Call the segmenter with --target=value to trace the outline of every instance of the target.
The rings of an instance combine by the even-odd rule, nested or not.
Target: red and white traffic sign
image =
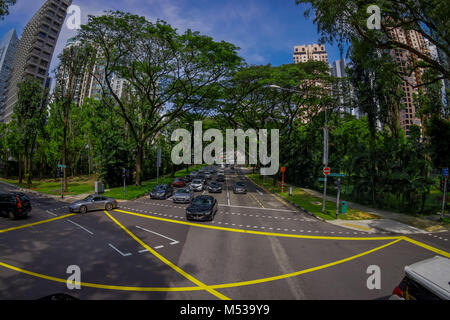
[[[325,175],[329,175],[331,173],[331,169],[329,167],[325,167],[323,170],[323,174]]]

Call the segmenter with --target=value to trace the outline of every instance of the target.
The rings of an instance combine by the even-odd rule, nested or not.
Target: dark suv
[[[25,194],[17,192],[11,193],[0,193],[0,215],[6,216],[13,220],[22,217],[26,217],[30,213],[32,208],[30,200]]]

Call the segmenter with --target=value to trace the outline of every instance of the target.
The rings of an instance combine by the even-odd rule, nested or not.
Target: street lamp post
[[[327,168],[328,166],[328,132],[327,113],[327,109],[324,105],[325,117],[324,139],[324,152],[323,163]],[[325,212],[326,197],[327,185],[327,175],[325,175],[324,182],[323,202],[322,205],[322,212]],[[297,93],[302,93],[296,90],[287,88],[283,88],[277,85],[271,85],[266,86],[270,88],[282,90],[289,91]]]

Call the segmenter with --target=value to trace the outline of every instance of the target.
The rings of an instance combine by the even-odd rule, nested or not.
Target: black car
[[[219,182],[224,182],[225,180],[225,176],[222,174],[218,174],[217,179],[215,179]]]
[[[199,179],[202,180],[205,184],[207,180],[207,178],[206,174],[202,173],[200,175],[199,173],[196,177],[196,179]]]
[[[203,196],[198,196],[194,198],[191,202],[191,204],[187,207],[186,212],[186,216],[187,220],[212,221],[218,210],[218,203],[216,199],[212,196],[202,195]]]
[[[186,183],[190,183],[193,179],[194,178],[190,175],[186,175],[185,177],[184,175],[184,180]]]
[[[233,188],[233,192],[236,194],[240,193],[244,194],[248,193],[247,192],[246,184],[242,182],[236,182]]]
[[[0,215],[6,216],[13,220],[18,218],[25,217],[30,213],[32,209],[30,199],[25,194],[17,192],[11,193],[0,193]]]
[[[172,196],[173,194],[173,189],[170,185],[164,184],[162,185],[157,185],[150,193],[150,198],[153,199],[166,199]]]
[[[208,191],[211,193],[221,193],[222,191],[222,185],[220,183],[216,182],[212,182],[208,187]]]

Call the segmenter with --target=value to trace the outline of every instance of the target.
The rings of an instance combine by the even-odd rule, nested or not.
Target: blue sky
[[[188,28],[213,37],[217,41],[224,40],[232,43],[241,48],[239,53],[250,64],[267,64],[278,65],[292,63],[292,54],[294,45],[314,43],[318,41],[317,27],[313,23],[311,18],[306,19],[303,14],[307,6],[303,5],[296,6],[295,0],[151,0],[121,0],[117,1],[99,0],[73,0],[73,4],[78,5],[81,9],[82,23],[86,22],[88,14],[99,15],[105,10],[120,10],[142,15],[153,21],[158,18],[164,20],[182,32]],[[10,8],[10,15],[0,22],[0,37],[12,28],[16,28],[19,38],[26,23],[44,2],[44,0],[18,0],[16,5]],[[63,26],[52,62],[52,69],[57,65],[57,56],[65,45],[67,39],[75,35],[74,31]],[[337,45],[331,46],[326,44],[330,64],[341,57]]]

